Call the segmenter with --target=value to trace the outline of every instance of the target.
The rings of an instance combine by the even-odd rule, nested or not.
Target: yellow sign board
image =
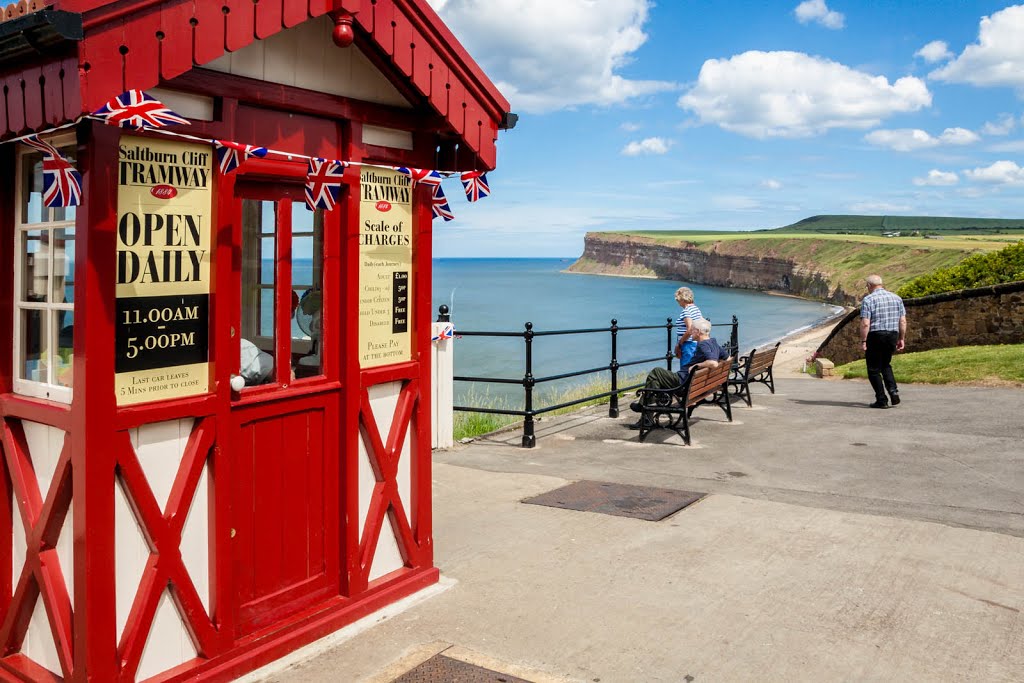
[[[359,358],[361,367],[373,367],[411,360],[411,342],[410,309],[412,278],[412,189],[410,176],[388,169],[363,166],[361,170],[360,185]]]
[[[209,310],[212,221],[213,154],[210,146],[124,136],[119,146],[119,189],[118,193],[115,386],[118,406],[203,394],[209,391]]]

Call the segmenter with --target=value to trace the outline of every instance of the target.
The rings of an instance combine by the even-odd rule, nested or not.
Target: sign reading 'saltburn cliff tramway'
[[[410,311],[412,255],[412,189],[410,176],[388,169],[363,166],[361,170],[360,189],[359,360],[363,368],[407,361],[411,359]]]
[[[212,192],[212,153],[209,146],[124,136],[120,142],[118,167],[119,185],[118,193],[115,388],[118,406],[206,393],[209,389],[209,314]]]

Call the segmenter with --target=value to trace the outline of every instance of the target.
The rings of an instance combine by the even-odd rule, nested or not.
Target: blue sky
[[[782,226],[811,215],[844,213],[1024,218],[1024,5],[962,1],[897,2],[828,0],[778,2],[658,0],[428,0],[521,115],[516,129],[499,134],[498,169],[489,176],[492,196],[472,205],[446,184],[456,221],[434,224],[435,256],[578,256],[586,231],[654,229],[751,229]]]

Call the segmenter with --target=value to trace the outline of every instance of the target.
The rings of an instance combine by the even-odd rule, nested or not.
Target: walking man
[[[877,275],[871,275],[866,278],[868,293],[862,300],[860,337],[865,355],[868,378],[875,393],[875,401],[869,407],[883,409],[901,402],[891,364],[893,353],[904,349],[907,325],[904,303],[900,297],[884,288],[882,278]]]

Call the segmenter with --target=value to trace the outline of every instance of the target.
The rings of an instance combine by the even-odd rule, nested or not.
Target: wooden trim
[[[0,417],[11,417],[47,425],[54,427],[66,432],[71,430],[72,414],[70,406],[66,404],[21,396],[14,394],[0,395]]]
[[[15,215],[18,209],[16,199],[18,192],[14,180],[17,176],[15,163],[17,158],[15,151],[17,144],[0,145],[0,168],[6,171],[0,174],[8,180],[0,184],[0,327],[9,330],[13,329],[15,307],[14,303],[15,293],[14,273],[15,269]],[[0,334],[0,394],[12,392],[14,365],[14,334]]]
[[[431,421],[432,385],[432,324],[433,320],[432,297],[432,226],[433,216],[430,189],[426,186],[417,189],[414,217],[415,281],[413,320],[415,356],[418,360],[420,394],[414,419],[415,448],[410,451],[412,459],[410,471],[411,487],[411,499],[408,503],[414,538],[420,553],[420,562],[425,566],[433,566],[432,517],[432,480]]]

